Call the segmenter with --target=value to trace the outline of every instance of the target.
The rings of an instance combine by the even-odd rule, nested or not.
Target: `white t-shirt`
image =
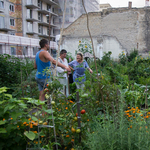
[[[67,79],[67,73],[64,74],[64,73],[66,70],[58,66],[57,67],[57,76],[62,77],[66,77]],[[66,58],[64,58],[64,62],[59,56],[58,61],[59,62],[63,64],[68,67],[68,62]],[[62,72],[62,76],[61,74]]]

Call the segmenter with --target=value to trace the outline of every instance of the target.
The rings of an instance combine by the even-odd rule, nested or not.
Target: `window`
[[[41,13],[38,12],[38,20],[43,21],[43,17]]]
[[[52,8],[52,12],[56,11],[54,10],[56,9]]]
[[[61,23],[61,18],[59,18],[59,23]]]
[[[15,35],[15,33],[13,32],[11,32],[10,35]]]
[[[16,47],[13,47],[12,45],[11,50],[11,55],[16,55]]]
[[[4,2],[2,1],[0,1],[0,8],[4,8]]]
[[[47,35],[49,35],[49,27],[47,27]]]
[[[29,32],[33,32],[33,23],[31,22],[27,22],[27,31]]]
[[[12,4],[9,5],[9,10],[13,12],[14,12],[14,5]]]
[[[28,55],[28,47],[27,46],[23,46],[23,55]]]
[[[42,1],[40,0],[38,0],[38,8],[39,6],[41,10],[42,8]]]
[[[43,34],[43,26],[39,25],[38,28],[38,32],[41,34]]]
[[[47,23],[49,23],[49,16],[47,16]]]
[[[33,55],[37,55],[36,54],[39,50],[39,48],[37,47],[33,47]]]
[[[51,5],[47,5],[47,10],[50,11],[51,11]]]
[[[12,18],[10,18],[10,24],[11,26],[15,26],[15,20]]]
[[[2,47],[2,45],[0,45],[0,54],[3,54]]]
[[[31,9],[27,9],[27,18],[33,19],[32,18],[32,10]]]
[[[4,16],[0,16],[0,28],[4,28],[5,24],[4,26]]]

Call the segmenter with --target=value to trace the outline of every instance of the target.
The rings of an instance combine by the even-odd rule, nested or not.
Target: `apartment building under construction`
[[[0,0],[0,54],[4,54],[4,53],[12,55],[16,55],[19,57],[24,57],[25,54],[29,57],[34,57],[39,48],[39,41],[41,38],[45,38],[49,39],[50,43],[50,47],[51,49],[55,49],[56,48],[55,37],[55,33],[54,28],[56,28],[56,25],[54,25],[54,19],[58,16],[55,12],[55,8],[56,10],[59,5],[57,1],[51,0]]]
[[[4,53],[17,56],[22,58],[25,55],[29,57],[34,58],[36,53],[39,48],[39,39],[45,38],[50,41],[50,45],[51,51],[56,50],[57,44],[55,41],[55,36],[60,33],[61,26],[62,22],[63,11],[62,7],[64,7],[64,0],[0,0],[0,54],[4,54]],[[65,22],[65,27],[66,27],[77,19],[81,15],[84,13],[82,2],[81,0],[68,0],[67,4]],[[85,4],[87,11],[98,11],[99,7],[97,0],[85,0]]]

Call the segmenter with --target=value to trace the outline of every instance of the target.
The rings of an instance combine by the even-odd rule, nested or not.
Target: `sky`
[[[100,4],[103,4],[108,3],[113,7],[128,7],[128,2],[131,1],[132,3],[132,7],[144,7],[145,5],[145,0],[99,0]]]

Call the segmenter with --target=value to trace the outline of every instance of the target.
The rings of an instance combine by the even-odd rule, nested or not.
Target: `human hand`
[[[65,67],[65,69],[69,72],[72,70],[68,67]]]
[[[89,68],[90,73],[93,73],[93,71]]]

